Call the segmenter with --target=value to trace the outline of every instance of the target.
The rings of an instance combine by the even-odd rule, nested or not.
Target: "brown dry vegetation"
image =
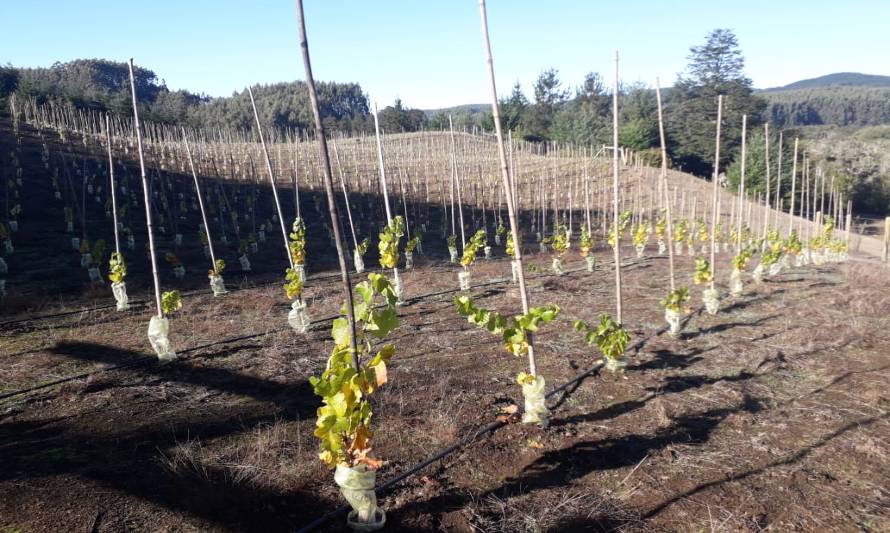
[[[651,337],[633,358],[624,377],[604,373],[588,377],[555,402],[551,427],[542,429],[511,424],[437,463],[383,496],[390,531],[884,531],[890,528],[890,419],[889,295],[885,270],[868,262],[853,261],[846,265],[793,269],[759,286],[749,285],[743,297],[725,300],[719,316],[693,315],[682,338]],[[183,359],[166,366],[149,365],[97,374],[0,403],[0,514],[3,526],[28,531],[78,530],[289,531],[342,503],[328,471],[315,459],[314,410],[317,403],[305,379],[321,370],[330,347],[326,323],[301,338],[286,328],[277,287],[237,291],[222,299],[195,295],[172,326]],[[403,323],[393,336],[398,350],[387,385],[375,399],[375,453],[388,461],[379,479],[396,475],[491,420],[519,396],[513,377],[523,364],[504,353],[495,339],[456,316],[448,294],[412,302],[400,309]],[[0,382],[5,392],[135,357],[150,357],[143,339],[146,313],[104,312],[43,322],[39,328],[4,332]],[[612,307],[612,280],[608,269],[592,274],[536,275],[532,283],[532,304],[551,301],[563,307],[563,319],[539,334],[540,371],[553,386],[593,365],[596,357],[572,330],[568,318],[590,319]],[[636,340],[651,335],[663,322],[658,302],[667,283],[665,258],[628,259],[625,319]],[[426,264],[404,276],[408,296],[456,287],[456,269]],[[516,294],[504,282],[475,290],[481,304],[508,312],[517,308]],[[309,289],[312,316],[328,316],[338,308],[339,293],[329,284]],[[476,284],[509,275],[509,264],[499,260],[480,263],[473,271]],[[540,255],[529,262],[543,271],[550,260]],[[691,259],[681,258],[680,272],[691,273]],[[252,334],[260,335],[228,344],[220,340]],[[342,530],[339,518],[327,527]]]

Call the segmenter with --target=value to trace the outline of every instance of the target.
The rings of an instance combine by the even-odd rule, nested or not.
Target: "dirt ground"
[[[659,301],[667,291],[667,260],[650,249],[642,260],[625,250],[624,322],[640,345],[623,376],[594,372],[551,401],[552,421],[547,429],[508,423],[381,494],[389,531],[753,531],[890,532],[890,280],[884,267],[858,257],[845,264],[789,269],[759,285],[747,280],[743,296],[723,299],[719,315],[692,314],[680,339],[654,334],[665,323]],[[343,296],[332,274],[331,248],[319,224],[309,224],[310,277],[305,291],[310,314],[319,322],[304,336],[286,327],[287,304],[279,287],[284,254],[271,239],[253,257],[254,273],[239,272],[233,249],[220,250],[230,265],[228,297],[210,297],[199,246],[178,251],[190,273],[179,283],[164,269],[161,283],[186,290],[184,308],[172,321],[172,340],[180,358],[169,365],[158,365],[145,338],[150,311],[143,302],[127,312],[80,309],[112,302],[108,285],[91,287],[67,241],[59,202],[49,202],[48,181],[25,188],[23,227],[17,235],[0,326],[0,533],[76,531],[292,531],[343,504],[329,471],[318,461],[314,425],[318,404],[307,379],[321,372],[331,348],[329,318],[337,313]],[[402,274],[408,301],[400,310],[401,325],[390,337],[397,347],[386,386],[374,395],[374,454],[387,461],[377,480],[388,480],[494,421],[502,409],[522,398],[514,377],[525,365],[505,352],[494,337],[459,318],[453,305],[458,269],[444,261],[444,243],[430,227],[416,269]],[[572,251],[565,276],[549,275],[547,255],[533,255],[528,262],[532,305],[560,304],[562,316],[536,336],[539,370],[552,388],[593,367],[598,357],[571,328],[571,319],[595,320],[600,312],[614,312],[614,288],[609,253],[599,251],[600,270],[590,274]],[[477,304],[513,314],[520,306],[501,248],[494,259],[472,267]],[[149,301],[147,260],[132,260],[128,286],[135,302]],[[27,175],[40,176],[40,146],[27,128],[23,157]],[[89,202],[89,226],[110,229],[101,204]],[[692,257],[677,261],[682,284],[691,281]],[[10,150],[8,125],[0,121],[0,154]],[[193,213],[183,223],[192,242],[198,223]],[[342,515],[323,526],[329,531],[346,531]],[[63,316],[18,322],[8,320],[67,311]],[[376,215],[369,211],[356,217],[367,228]],[[170,235],[160,239],[160,249],[172,249]],[[695,287],[692,304],[700,305],[702,291]],[[307,193],[305,211],[316,201]],[[717,279],[725,286],[728,270]]]
[[[511,423],[400,484],[381,498],[392,531],[887,531],[890,526],[890,420],[890,354],[888,350],[890,299],[885,272],[870,264],[854,262],[841,266],[796,268],[724,302],[718,316],[693,315],[682,338],[649,337],[622,377],[604,373],[588,377],[553,404],[553,422],[547,430]],[[286,328],[277,287],[245,289],[224,298],[193,296],[171,328],[183,358],[169,365],[147,364],[105,372],[0,402],[0,522],[9,531],[290,531],[341,504],[330,474],[315,458],[314,411],[317,404],[306,379],[321,370],[330,347],[328,323],[301,337]],[[523,365],[501,349],[495,339],[457,316],[449,294],[412,301],[402,308],[389,384],[374,398],[375,454],[387,460],[379,479],[398,474],[495,418],[500,409],[520,397],[512,378]],[[151,359],[143,336],[148,314],[108,310],[4,330],[0,381],[4,393],[127,360]],[[531,303],[557,302],[563,317],[537,337],[541,373],[555,386],[594,364],[595,355],[571,329],[570,318],[592,319],[612,307],[611,272],[533,275]],[[665,285],[666,259],[649,257],[626,267],[626,321],[637,341],[662,325],[658,303]],[[404,276],[408,296],[455,287],[457,272],[439,264],[422,266]],[[519,306],[515,291],[501,282],[474,291],[481,305],[509,312]],[[334,313],[340,296],[329,280],[323,288],[310,286],[309,309],[318,319]],[[476,284],[509,275],[508,262],[491,260],[474,269]],[[544,270],[548,258],[535,257],[532,270]],[[680,271],[691,272],[690,259],[681,259]],[[340,517],[326,527],[343,530]]]

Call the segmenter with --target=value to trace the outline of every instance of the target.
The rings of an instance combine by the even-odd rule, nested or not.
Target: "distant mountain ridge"
[[[814,78],[801,80],[779,87],[756,90],[768,103],[766,114],[768,120],[780,127],[815,125],[861,126],[890,124],[890,76],[849,72],[837,72]],[[432,118],[438,114],[453,115],[457,121],[458,117],[473,116],[490,111],[490,104],[465,104],[444,108],[423,110],[428,118]]]
[[[456,115],[463,114],[475,115],[491,109],[491,104],[465,104],[456,106],[434,109],[427,109],[423,110],[427,117],[431,118],[440,113]]]
[[[764,89],[760,91],[764,93],[794,90],[844,86],[847,87],[890,87],[890,76],[867,74],[851,72],[840,72],[809,79],[800,80],[783,86]]]

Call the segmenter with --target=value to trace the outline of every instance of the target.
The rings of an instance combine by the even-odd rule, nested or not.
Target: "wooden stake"
[[[675,290],[675,273],[672,226],[672,213],[671,202],[668,197],[667,186],[667,157],[666,140],[664,128],[663,110],[659,79],[656,77],[656,92],[659,128],[661,155],[661,174],[660,176],[662,193],[665,200],[666,218],[666,236],[669,262],[670,288],[671,292]]]
[[[620,261],[619,200],[619,176],[618,115],[619,65],[619,53],[616,49],[614,61],[614,71],[615,77],[613,87],[613,218],[612,222],[615,234],[613,254],[614,259],[616,308],[616,320],[619,325],[623,324],[622,315],[622,289]]]
[[[712,212],[711,233],[711,242],[710,259],[711,275],[710,288],[715,289],[716,271],[716,251],[717,245],[716,236],[716,232],[718,220],[719,202],[719,198],[718,194],[719,188],[718,178],[719,176],[720,154],[720,142],[722,119],[722,111],[723,95],[718,95],[717,131],[716,132],[715,163],[713,178]]]
[[[523,313],[526,314],[530,311],[522,261],[521,244],[516,210],[514,205],[515,193],[512,186],[510,173],[508,167],[504,137],[501,124],[493,63],[488,28],[485,0],[480,0],[479,4],[484,46],[488,70],[492,102],[492,113],[496,131],[499,160],[504,187],[509,193],[505,195],[515,251],[514,259],[517,263],[519,289]],[[533,335],[530,334],[528,340],[528,357],[530,374],[536,376],[536,364],[534,350]]]
[[[795,138],[794,146],[792,170],[792,185],[790,201],[789,220],[788,235],[790,235],[793,228],[796,194],[796,180],[798,145],[799,138]]]
[[[164,317],[163,309],[161,303],[161,295],[155,248],[154,244],[152,219],[151,214],[149,189],[145,170],[142,143],[142,137],[137,106],[137,98],[135,90],[135,81],[133,71],[133,60],[131,57],[128,64],[129,70],[134,120],[134,128],[136,132],[141,177],[143,186],[144,200],[150,256],[152,268],[152,273],[157,310],[157,315],[160,319]]]
[[[117,209],[114,173],[114,166],[112,154],[112,147],[110,121],[108,114],[106,112],[105,117],[105,128],[107,144],[107,150],[109,166],[109,175],[113,217],[114,230],[115,248],[116,253],[120,254],[119,234],[117,214]]]
[[[358,356],[356,343],[354,305],[351,284],[345,258],[338,214],[333,191],[331,166],[328,154],[324,125],[321,119],[314,79],[312,73],[302,0],[296,0],[298,15],[299,37],[306,77],[306,81],[316,127],[316,132],[323,169],[323,180],[328,203],[328,207],[338,258],[345,301],[350,334],[350,347],[352,354],[352,361],[354,369],[358,370],[360,362]]]
[[[261,124],[258,115],[252,91],[248,85],[248,91],[251,103],[259,137],[265,157],[266,166],[270,181],[279,221],[285,251],[291,269],[295,267],[288,243],[288,237],[281,208],[274,176],[271,164],[266,147]]]

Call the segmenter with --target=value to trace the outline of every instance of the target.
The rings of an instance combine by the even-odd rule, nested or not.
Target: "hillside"
[[[809,79],[801,80],[791,83],[781,87],[776,87],[762,90],[764,93],[835,86],[876,87],[890,87],[890,76],[865,74],[861,73],[845,72],[840,73],[834,73]]]
[[[126,63],[100,59],[79,59],[63,63],[58,62],[49,67],[22,68],[0,67],[0,104],[9,93],[14,92],[22,99],[33,98],[41,103],[49,100],[70,103],[79,108],[113,113],[125,116],[130,114],[129,69]],[[170,91],[160,75],[147,68],[136,66],[134,70],[136,89],[139,96],[141,117],[154,122],[212,129],[233,127],[244,129],[252,127],[254,121],[247,90],[235,91],[231,96],[213,98],[183,90]],[[261,120],[280,129],[305,130],[311,127],[312,119],[307,88],[302,80],[252,86]],[[318,82],[317,88],[321,102],[321,112],[330,129],[343,131],[362,131],[368,129],[370,113],[367,97],[358,83]]]
[[[414,266],[400,274],[407,301],[390,315],[397,318],[387,387],[374,398],[374,454],[385,459],[377,474],[389,532],[448,531],[710,531],[717,515],[725,532],[757,529],[847,531],[850,523],[872,524],[870,531],[887,530],[886,503],[874,488],[890,486],[887,458],[888,354],[889,283],[880,266],[861,260],[785,269],[722,299],[718,315],[690,311],[675,337],[667,334],[659,300],[670,288],[668,260],[651,239],[639,255],[623,243],[622,294],[629,343],[622,375],[601,368],[600,356],[573,327],[573,319],[591,323],[614,305],[612,256],[600,223],[589,264],[572,245],[560,276],[550,272],[554,257],[534,244],[533,216],[521,217],[528,288],[536,304],[552,303],[560,309],[557,320],[536,332],[539,375],[547,378],[550,413],[549,428],[519,423],[522,398],[514,378],[518,359],[506,355],[501,341],[458,315],[452,298],[461,294],[499,312],[521,305],[504,242],[472,266],[473,285],[458,293],[457,277],[466,270],[448,262],[444,237],[447,189],[416,187],[442,175],[450,155],[447,134],[425,133],[388,137],[390,162],[407,177],[401,204],[425,245]],[[215,248],[231,267],[225,272],[230,294],[214,298],[209,292],[193,180],[183,169],[181,150],[168,151],[167,169],[158,168],[160,143],[147,139],[156,216],[179,207],[156,235],[159,253],[176,255],[188,269],[179,280],[166,259],[159,272],[164,289],[181,289],[184,304],[169,323],[177,360],[159,365],[144,335],[151,316],[151,276],[131,139],[115,138],[117,200],[127,205],[135,246],[126,248],[130,310],[115,311],[108,283],[90,283],[70,240],[78,235],[111,242],[114,223],[106,214],[105,152],[96,138],[21,125],[18,139],[9,121],[0,118],[0,158],[12,152],[21,163],[23,212],[9,261],[8,296],[0,310],[13,318],[12,305],[38,313],[0,325],[0,406],[5,414],[0,429],[0,507],[1,531],[93,530],[98,531],[293,531],[342,505],[328,469],[318,459],[316,414],[319,402],[308,379],[327,370],[331,324],[343,304],[327,230],[313,142],[296,143],[303,171],[300,203],[307,227],[308,278],[302,294],[313,323],[304,334],[291,330],[280,274],[287,264],[277,237],[244,249],[254,269],[238,268],[235,228],[244,234],[275,213],[270,189],[250,179],[218,179],[202,156],[227,153],[237,161],[262,159],[256,143],[195,144]],[[337,139],[355,220],[368,236],[385,220],[380,197],[364,178],[374,174],[375,140]],[[465,175],[463,214],[472,228],[494,229],[494,210],[480,212],[475,195],[498,178],[492,141],[483,137],[457,134],[456,161],[482,163],[482,172]],[[536,209],[541,195],[532,180],[544,171],[575,184],[584,166],[566,156],[528,154],[517,142],[519,203]],[[669,177],[685,218],[712,193],[710,183],[672,171]],[[627,208],[655,192],[652,173],[628,168],[621,175]],[[602,178],[593,180],[594,220],[601,221],[609,197]],[[695,253],[674,256],[679,283],[689,282],[695,268]],[[64,207],[83,209],[77,234],[65,231]],[[728,279],[732,251],[717,254],[720,287]],[[274,169],[290,164],[290,151],[272,148]],[[292,190],[280,191],[285,217],[294,215]],[[580,197],[576,197],[574,224],[583,225]],[[345,531],[336,516],[324,531]],[[837,501],[857,503],[837,513]],[[177,248],[173,222],[184,237]]]
[[[880,125],[890,123],[890,76],[845,72],[841,72],[798,81],[783,86],[759,90],[758,94],[768,101],[768,105],[765,118],[779,127],[818,126],[826,125],[859,127]]]
[[[432,118],[438,114],[443,114],[460,115],[465,114],[474,115],[482,113],[486,111],[490,111],[491,104],[465,104],[444,108],[423,110],[428,118]]]

